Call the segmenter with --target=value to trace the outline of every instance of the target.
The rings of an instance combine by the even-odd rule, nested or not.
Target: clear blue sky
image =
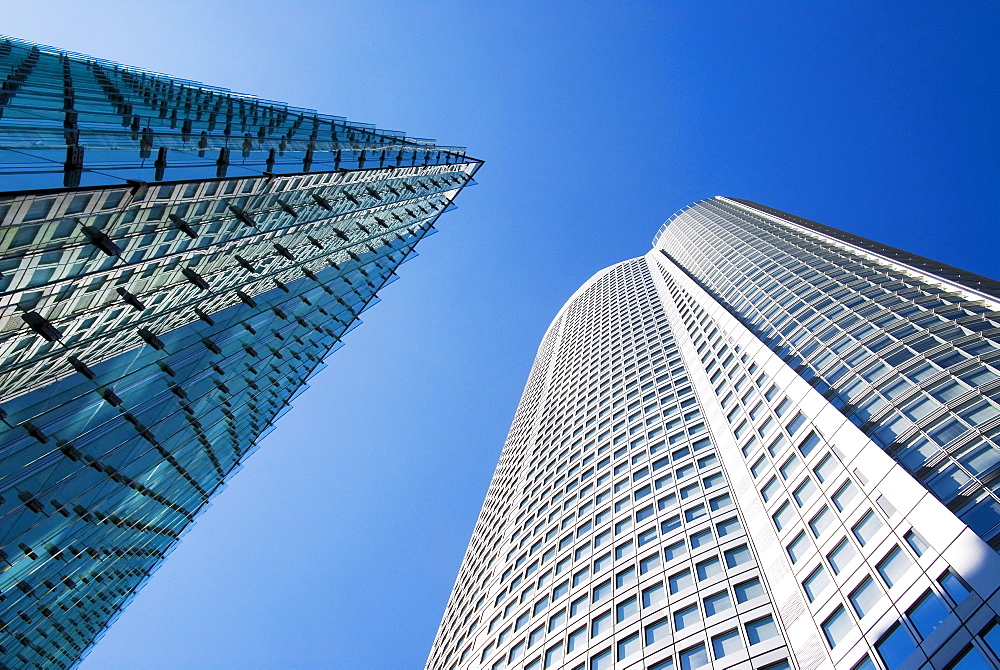
[[[82,670],[208,668],[419,668],[426,657],[541,335],[564,300],[595,270],[645,252],[656,229],[671,213],[695,200],[719,194],[750,199],[998,278],[997,210],[1000,13],[996,2],[391,2],[65,1],[21,0],[4,6],[3,32],[459,145],[487,164],[421,251],[330,364],[88,658]]]

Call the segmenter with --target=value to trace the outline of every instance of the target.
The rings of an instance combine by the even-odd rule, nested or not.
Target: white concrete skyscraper
[[[544,336],[428,661],[427,670],[480,669],[654,670],[823,668],[963,670],[1000,667],[1000,385],[1000,283],[748,201],[715,197],[671,216],[646,255],[599,271],[568,300]]]

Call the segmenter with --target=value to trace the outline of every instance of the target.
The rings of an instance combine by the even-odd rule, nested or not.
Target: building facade
[[[751,202],[721,197],[697,203],[670,217],[647,254],[598,272],[568,300],[544,336],[426,666],[428,670],[485,669],[650,670],[836,668],[860,670],[1000,668],[1000,283]]]
[[[0,71],[9,72],[0,91],[0,578],[0,666],[14,668],[74,667],[150,576],[191,523],[245,461],[358,319],[422,239],[481,165],[462,150],[266,100],[10,38],[0,38]]]

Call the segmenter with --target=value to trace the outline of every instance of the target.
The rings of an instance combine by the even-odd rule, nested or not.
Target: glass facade
[[[443,213],[481,165],[462,150],[257,98],[8,38],[0,38],[0,65],[10,72],[0,93],[0,397],[0,665],[21,668],[72,668],[101,635],[233,473],[237,471],[367,309]]]
[[[562,308],[543,340],[426,666],[428,670],[564,668],[568,670],[698,668],[1000,668],[993,639],[1000,613],[997,494],[1000,469],[1000,283],[747,201],[719,197],[694,204],[670,218],[646,255],[595,274]]]

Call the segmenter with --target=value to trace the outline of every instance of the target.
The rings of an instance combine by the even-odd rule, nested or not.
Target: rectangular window
[[[828,558],[835,574],[840,574],[845,568],[858,554],[853,544],[845,537],[828,555]]]
[[[720,561],[717,557],[697,563],[696,567],[699,581],[704,581],[722,573],[723,569]]]
[[[720,659],[728,655],[737,653],[743,649],[743,643],[738,630],[734,629],[712,637],[712,645],[714,658]]]
[[[728,591],[724,591],[705,598],[703,602],[706,616],[709,617],[727,610],[732,607],[731,599]]]
[[[670,635],[669,619],[666,618],[645,627],[645,641],[647,646],[668,639]]]
[[[927,638],[949,614],[949,609],[937,594],[927,591],[906,613],[914,627],[922,638]]]
[[[736,585],[734,588],[736,594],[737,602],[742,603],[747,602],[756,598],[764,595],[764,589],[758,577]]]
[[[878,653],[888,668],[898,668],[916,648],[916,644],[903,625],[897,623],[887,634],[883,636],[875,646]]]
[[[882,528],[883,524],[874,512],[870,510],[852,529],[853,533],[863,547],[873,539]]]
[[[866,577],[864,581],[856,588],[851,593],[849,599],[853,608],[859,617],[862,618],[874,608],[882,597],[882,594],[880,589],[871,577]]]
[[[891,588],[902,577],[913,563],[899,547],[894,547],[892,551],[878,564],[877,568],[879,573],[887,585]]]
[[[640,573],[645,574],[655,569],[657,569],[663,564],[658,553],[651,555],[640,561]]]
[[[814,602],[817,598],[831,583],[829,575],[824,567],[820,565],[812,571],[809,575],[803,582],[803,587],[810,602]]]
[[[616,614],[617,622],[621,623],[638,613],[639,610],[638,599],[634,596],[618,604],[616,608]]]
[[[822,624],[823,632],[830,647],[833,648],[840,642],[849,635],[854,627],[854,622],[841,604]],[[893,664],[888,667],[896,667]]]
[[[694,585],[694,580],[690,570],[686,570],[673,575],[668,579],[670,593],[675,594]]]
[[[701,620],[697,605],[690,605],[674,613],[674,626],[675,630],[679,631],[686,627],[694,624]]]
[[[772,616],[769,615],[746,624],[746,630],[749,642],[751,646],[777,636],[779,632]]]
[[[852,480],[848,479],[837,491],[834,495],[833,500],[839,511],[844,511],[849,507],[850,503],[856,499],[860,491]]]
[[[600,635],[610,631],[613,625],[612,620],[612,613],[609,611],[604,614],[594,619],[591,626],[591,637],[597,637]]]

